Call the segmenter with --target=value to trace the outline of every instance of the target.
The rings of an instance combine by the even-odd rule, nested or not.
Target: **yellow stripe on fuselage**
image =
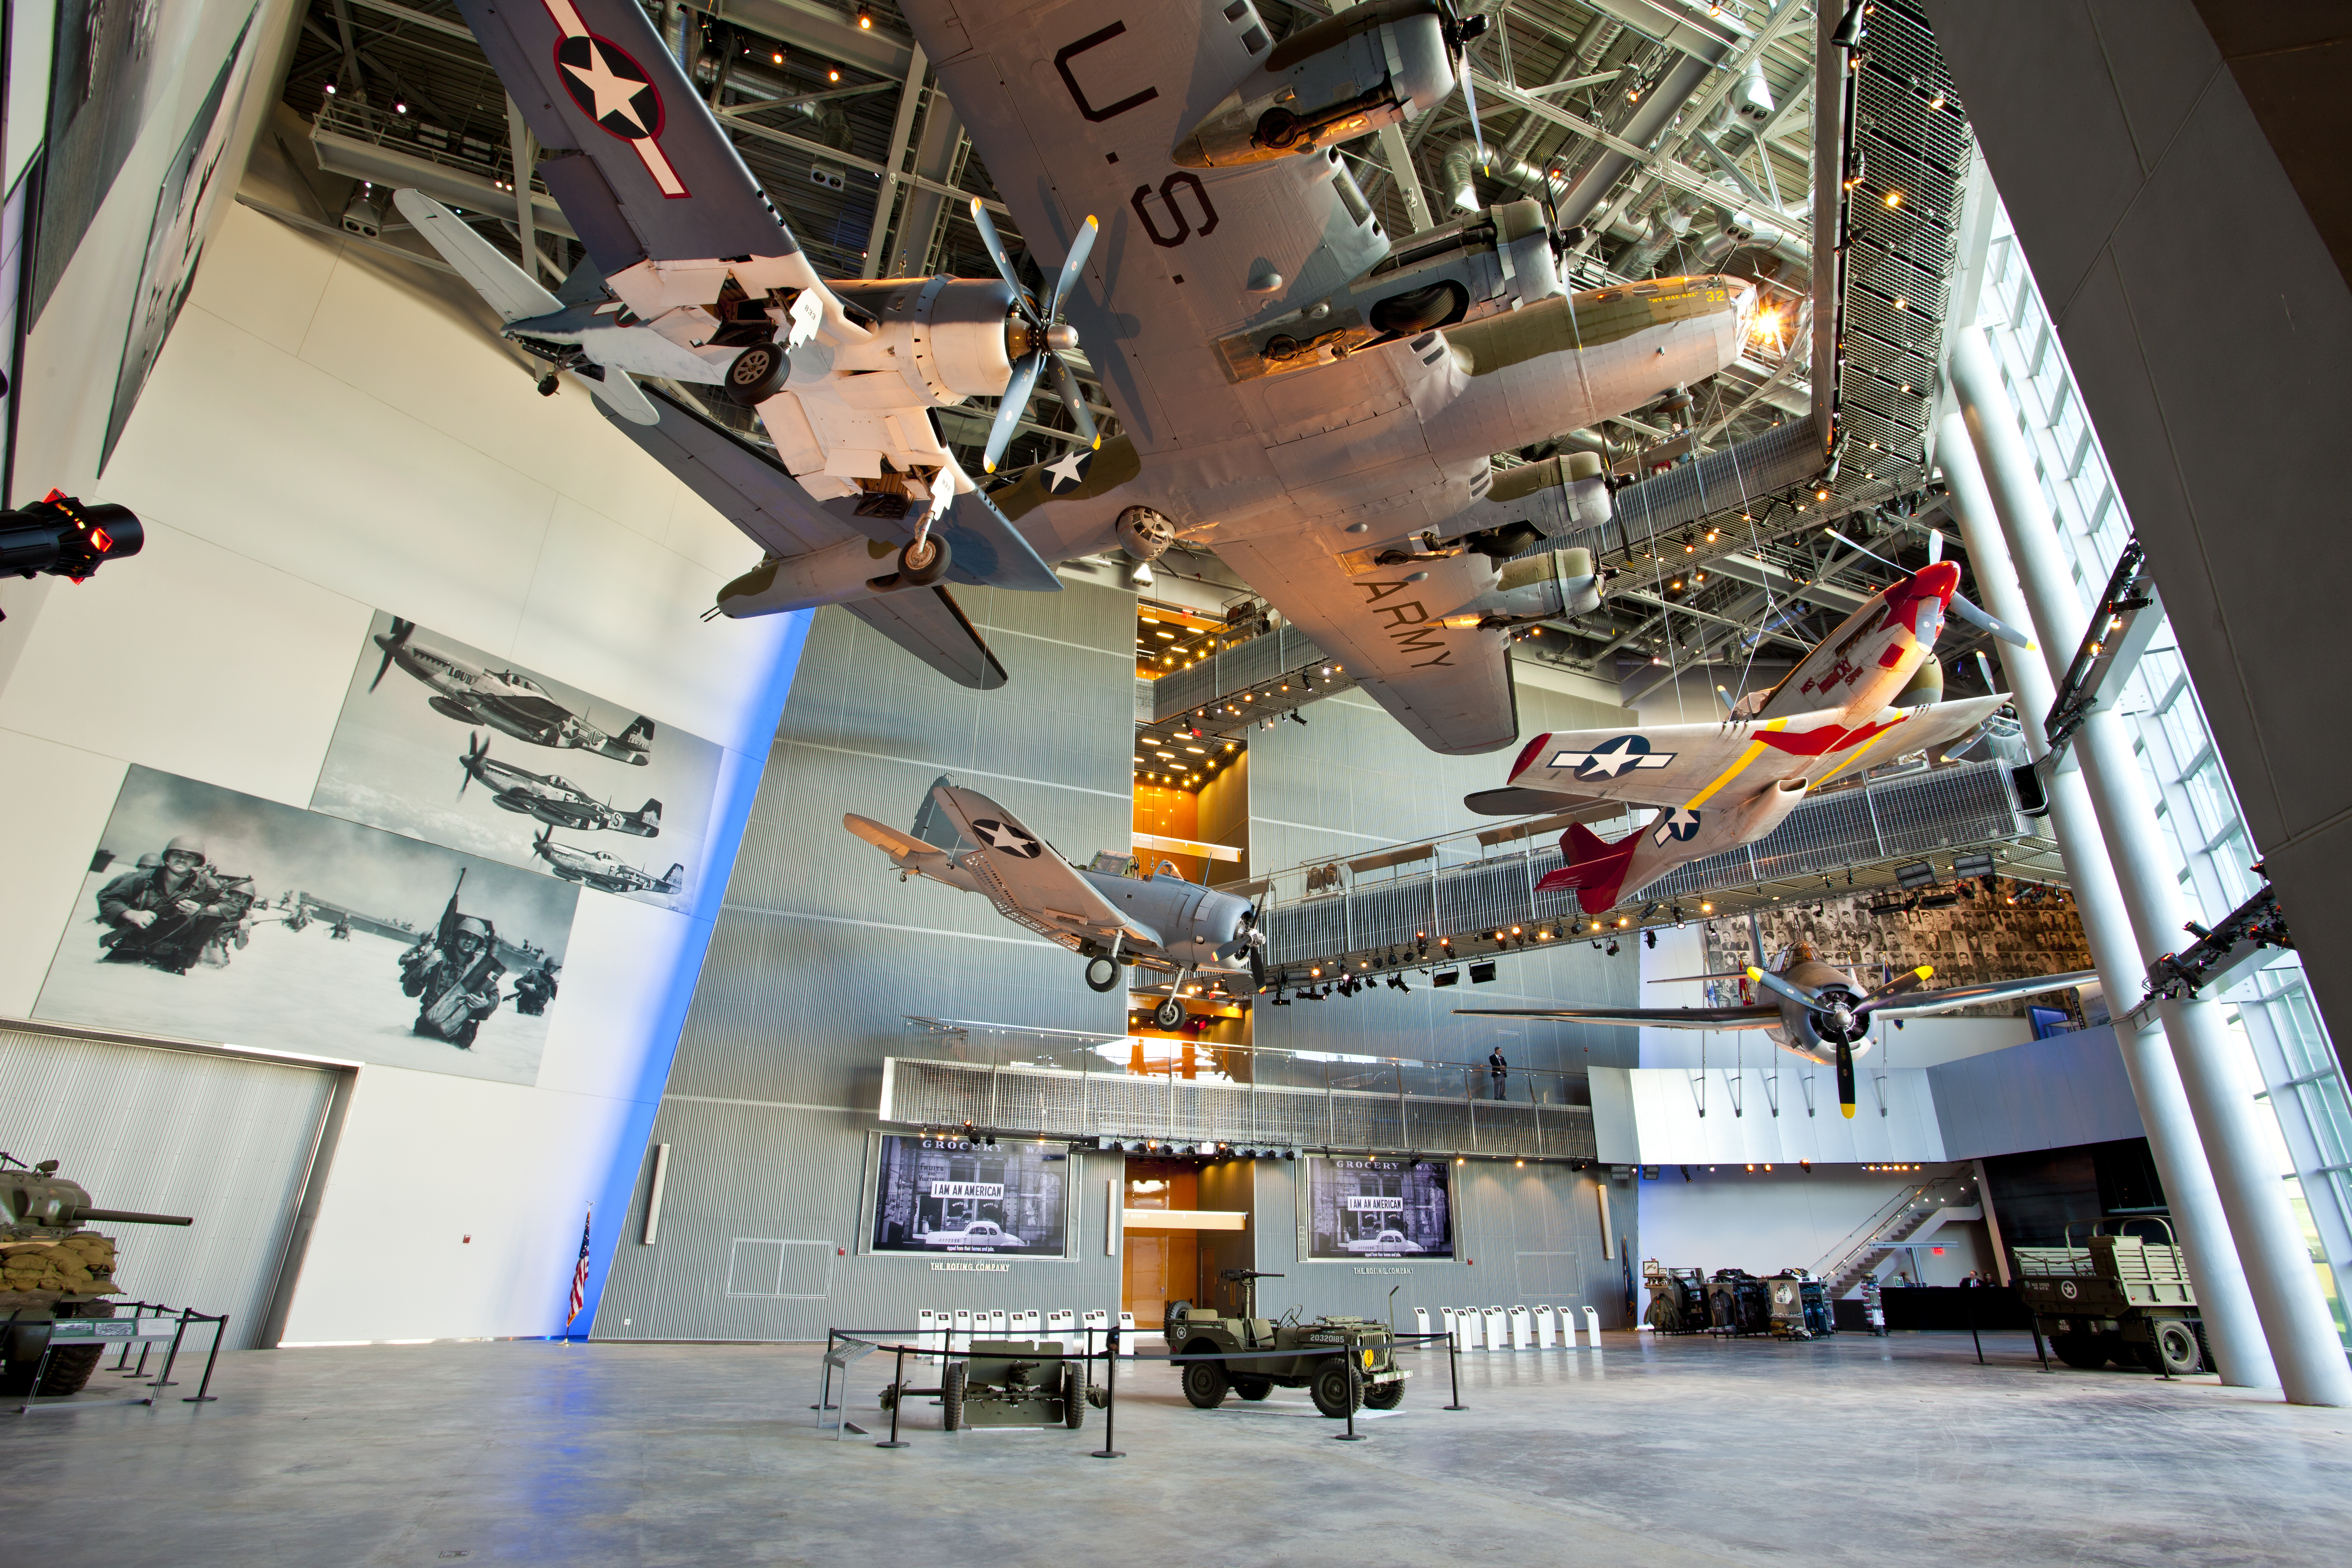
[[[1758,741],[1750,743],[1732,764],[1706,787],[1687,801],[1682,810],[1694,810],[1731,782],[1768,748],[1765,742]],[[1776,719],[1764,725],[1767,730],[1776,731],[1785,729],[1787,720]]]

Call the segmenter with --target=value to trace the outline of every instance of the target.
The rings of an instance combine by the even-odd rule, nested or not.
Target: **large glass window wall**
[[[2265,1100],[2274,1113],[2278,1158],[2340,1335],[2352,1346],[2345,1303],[2352,1292],[2352,1104],[2332,1042],[2312,1003],[2300,958],[2288,952],[2242,981],[2228,993],[2248,1092]],[[2018,426],[2036,456],[2040,484],[2066,548],[2082,618],[2072,627],[2048,629],[2053,637],[2080,635],[2133,531],[2053,323],[2006,214],[1995,203],[1975,319],[1996,351]],[[2245,901],[2260,884],[2251,868],[2262,853],[2252,838],[2168,625],[2158,629],[2117,704],[2135,735],[2137,754],[2158,806],[2159,825],[2188,901],[2209,922]]]

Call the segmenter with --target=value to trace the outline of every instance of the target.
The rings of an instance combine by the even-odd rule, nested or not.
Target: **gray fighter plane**
[[[911,836],[853,813],[843,817],[845,829],[887,854],[904,879],[916,875],[988,898],[1004,918],[1087,958],[1086,983],[1097,993],[1120,987],[1122,964],[1172,975],[1171,994],[1155,1010],[1155,1023],[1171,1029],[1182,1022],[1181,987],[1195,973],[1249,975],[1253,987],[1266,983],[1258,911],[1244,899],[1207,889],[1176,875],[1128,876],[1105,865],[1114,858],[1101,856],[1092,869],[1073,866],[1002,805],[942,776],[936,782],[916,819]]]
[[[583,750],[638,766],[648,764],[656,723],[641,714],[616,736],[561,703],[533,679],[510,669],[494,670],[415,639],[415,623],[394,617],[388,633],[372,638],[383,651],[383,659],[367,689],[372,695],[394,665],[429,689],[428,707],[439,714],[464,723],[483,725],[526,742],[549,748]]]
[[[664,876],[656,877],[604,852],[554,842],[551,825],[531,840],[532,854],[547,861],[551,871],[560,879],[591,886],[604,891],[624,894],[644,890],[673,896],[683,889],[683,863],[674,863]]]
[[[1049,563],[1117,550],[1148,562],[1180,540],[1212,548],[1426,745],[1447,754],[1496,750],[1517,733],[1507,643],[1523,623],[1591,608],[1600,590],[1589,554],[1531,548],[1609,516],[1606,483],[1589,457],[1496,471],[1490,456],[1627,411],[1721,370],[1741,352],[1758,296],[1748,280],[1708,275],[1570,293],[1557,269],[1565,244],[1533,200],[1501,205],[1392,246],[1332,144],[1425,112],[1466,79],[1461,50],[1483,25],[1445,0],[1376,0],[1272,42],[1250,0],[1105,0],[1076,9],[1008,0],[908,0],[906,16],[1034,251],[1063,258],[1045,300],[1031,297],[980,202],[971,206],[997,279],[822,279],[631,0],[457,1],[548,157],[538,171],[581,237],[601,285],[551,296],[454,218],[408,192],[401,209],[495,303],[516,342],[589,376],[614,423],[761,545],[761,564],[720,591],[718,609],[740,616],[838,604],[954,680],[991,689],[1006,676],[947,592],[948,583],[1053,591]],[[1051,374],[1070,413],[1078,446],[983,496],[941,442],[932,411],[998,396],[983,466],[999,460],[1040,377]],[[772,458],[659,389],[626,387],[632,369],[655,369],[755,405],[778,453]],[[1099,443],[1065,356],[1083,338],[1123,434]]]
[[[487,737],[469,737],[467,752],[458,757],[465,774],[458,790],[460,797],[477,779],[491,791],[493,804],[501,809],[534,817],[546,825],[580,830],[608,829],[649,838],[659,836],[661,801],[650,798],[636,811],[625,811],[599,801],[561,775],[541,775],[490,757]]]

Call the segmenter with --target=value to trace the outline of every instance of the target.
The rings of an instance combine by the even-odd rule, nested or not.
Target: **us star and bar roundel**
[[[1589,752],[1562,751],[1554,755],[1548,765],[1553,768],[1572,768],[1579,780],[1614,779],[1632,768],[1661,769],[1671,764],[1678,753],[1652,752],[1649,741],[1642,735],[1628,733],[1610,740]]]
[[[556,49],[557,72],[580,110],[610,134],[630,143],[666,198],[685,198],[690,194],[658,142],[664,121],[664,107],[646,70],[617,43],[588,30],[568,0],[542,0],[543,5],[562,34]]]

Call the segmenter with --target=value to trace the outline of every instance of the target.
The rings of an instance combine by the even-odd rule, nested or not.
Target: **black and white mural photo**
[[[1339,1261],[1374,1258],[1452,1258],[1454,1252],[1449,1164],[1446,1161],[1320,1157],[1307,1160],[1310,1259]]]
[[[130,768],[85,879],[78,918],[68,926],[35,1006],[35,1016],[60,1022],[363,1061],[523,1084],[536,1081],[579,893],[572,886],[353,824],[136,765]]]
[[[310,805],[311,809],[668,909],[690,910],[705,858],[721,756],[719,746],[381,611],[362,645]]]
[[[1064,1145],[1007,1141],[1000,1149],[984,1141],[885,1134],[880,1141],[871,1251],[952,1256],[960,1253],[1058,1258],[1066,1255],[1067,1156]]]

